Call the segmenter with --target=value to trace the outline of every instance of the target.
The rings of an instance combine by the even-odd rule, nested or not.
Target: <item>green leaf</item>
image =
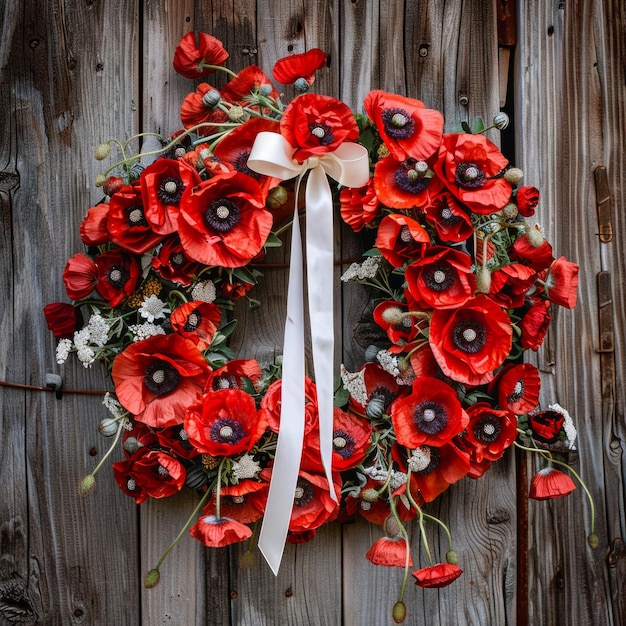
[[[482,117],[478,116],[472,121],[472,130],[471,132],[475,134],[482,133],[485,129],[486,128]]]
[[[253,285],[257,283],[256,279],[253,273],[249,271],[244,267],[240,267],[232,269],[232,275],[242,281]]]
[[[283,244],[282,240],[273,232],[270,232],[268,237],[263,247],[270,248],[281,247]]]

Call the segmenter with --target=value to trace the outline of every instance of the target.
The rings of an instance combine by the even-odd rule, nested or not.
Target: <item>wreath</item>
[[[228,55],[221,42],[208,34],[186,34],[174,53],[174,69],[191,80],[224,71],[228,77],[220,90],[203,81],[183,99],[180,113],[183,128],[167,138],[149,133],[97,145],[95,159],[108,159],[114,145],[122,156],[95,180],[105,197],[88,210],[79,230],[86,249],[69,258],[62,279],[71,302],[47,304],[44,316],[58,340],[55,360],[62,365],[72,352],[86,368],[98,360],[106,364],[115,389],[103,399],[111,414],[98,425],[101,434],[114,440],[107,453],[79,485],[82,495],[94,489],[96,472],[122,442],[113,470],[117,485],[139,505],[149,498],[166,498],[188,487],[201,494],[185,528],[208,548],[256,539],[273,571],[277,571],[285,542],[309,542],[322,524],[361,516],[383,529],[365,557],[376,565],[405,568],[404,581],[392,615],[398,623],[405,619],[404,589],[410,571],[419,587],[443,587],[463,574],[446,524],[429,513],[429,503],[465,476],[476,480],[513,445],[536,453],[546,464],[531,480],[529,497],[540,500],[568,495],[580,478],[568,461],[575,448],[576,429],[568,412],[557,404],[539,409],[540,376],[535,366],[523,361],[524,351],[538,349],[548,328],[553,305],[572,309],[576,302],[578,265],[556,255],[533,219],[541,197],[536,187],[521,185],[523,175],[485,135],[485,130],[507,128],[508,116],[499,112],[488,129],[480,118],[444,132],[444,117],[418,100],[377,90],[366,95],[363,114],[355,114],[338,99],[311,92],[317,72],[325,66],[326,54],[317,49],[283,58],[272,69],[276,83],[294,86],[298,95],[286,105],[265,72],[252,64],[235,74],[225,66]],[[272,364],[235,356],[227,342],[235,326],[234,303],[245,298],[254,309],[266,248],[282,245],[281,233],[292,230],[288,306],[283,357]],[[371,311],[362,368],[332,374],[332,208],[366,243],[363,258],[349,266],[340,280],[365,285],[371,292]],[[451,542],[442,559],[432,556],[424,530],[425,521],[440,524]],[[408,521],[419,519],[419,534],[429,562],[414,570]],[[304,335],[312,334],[315,382],[305,374]],[[147,588],[158,584],[161,561],[144,577]],[[307,288],[311,329],[305,323],[303,291]],[[306,245],[300,241],[300,220],[306,220]],[[597,545],[592,518],[590,545]],[[244,558],[252,557],[252,540]]]

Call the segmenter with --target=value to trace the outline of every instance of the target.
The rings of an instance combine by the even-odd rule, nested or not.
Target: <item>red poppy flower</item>
[[[196,260],[207,265],[235,268],[245,265],[260,252],[269,234],[273,222],[271,213],[264,209],[264,197],[258,184],[252,177],[236,172],[225,175],[218,175],[203,182],[192,190],[187,189],[183,196],[178,224],[181,243],[187,255]]]
[[[490,214],[502,208],[510,199],[512,186],[505,178],[497,176],[509,163],[497,147],[481,134],[452,134],[444,135],[438,159],[433,167],[450,191],[465,205],[477,214]]]
[[[560,306],[570,309],[576,307],[577,296],[578,276],[579,266],[562,256],[552,262],[548,270],[544,286],[547,297],[552,302]]]
[[[223,99],[231,103],[235,103],[243,105],[248,105],[249,103],[246,99],[251,93],[260,92],[269,97],[274,99],[278,98],[278,94],[267,75],[257,65],[249,65],[243,69],[225,85],[221,92]]]
[[[79,300],[88,296],[94,289],[98,280],[97,267],[93,260],[85,254],[78,253],[69,259],[64,269],[63,276],[63,280],[68,297],[73,300]]]
[[[368,183],[364,187],[358,188],[343,188],[340,192],[339,196],[341,216],[344,222],[350,226],[354,232],[359,232],[366,226],[370,224],[377,218],[380,213],[380,202],[377,197],[373,186],[373,180],[369,179]]]
[[[538,405],[541,380],[537,367],[529,363],[505,365],[494,380],[490,384],[489,393],[496,391],[499,407],[510,411],[517,415],[522,415],[534,409]]]
[[[295,150],[292,156],[298,163],[302,163],[311,156],[320,156],[333,152],[343,143],[347,141],[355,141],[359,135],[359,130],[352,112],[346,104],[334,98],[315,94],[304,94],[297,97],[286,107],[280,122],[280,132]]]
[[[512,327],[508,314],[487,296],[481,294],[470,299],[457,309],[435,309],[432,314],[430,325],[429,342],[436,360],[444,374],[456,381],[470,385],[478,385],[490,382],[494,376],[493,371],[503,363],[509,354],[512,343]]]
[[[215,72],[215,68],[205,67],[209,65],[219,66],[224,64],[229,55],[223,46],[222,42],[212,36],[205,33],[199,33],[197,39],[194,32],[188,32],[182,38],[175,50],[173,64],[176,72],[188,78],[194,79]]]
[[[111,241],[128,251],[138,254],[142,254],[155,247],[162,241],[163,235],[153,231],[145,216],[141,190],[137,184],[133,187],[127,186],[112,196],[110,200],[107,226],[111,237]]]
[[[244,385],[250,385],[255,388],[260,380],[262,372],[259,363],[253,359],[234,359],[229,361],[223,366],[211,372],[206,382],[205,391],[217,391],[221,389],[244,389]]]
[[[427,232],[417,221],[400,214],[390,214],[383,218],[378,229],[375,245],[386,260],[394,267],[401,267],[407,260],[411,260],[421,257],[426,243],[430,244],[430,238]]]
[[[236,485],[223,486],[220,491],[220,514],[225,517],[234,519],[244,524],[252,523],[263,517],[265,509],[269,487],[268,483],[251,480],[242,480]],[[207,515],[216,515],[216,501],[215,497],[204,507],[203,512]]]
[[[252,532],[250,528],[244,524],[236,520],[225,517],[218,518],[214,515],[210,515],[202,514],[190,529],[190,535],[207,547],[218,548],[245,541],[252,536]]]
[[[520,345],[525,349],[537,350],[543,341],[551,320],[550,309],[550,302],[546,300],[535,299],[528,310],[523,316],[519,324],[521,333],[520,340]]]
[[[523,306],[527,293],[533,288],[537,275],[533,269],[524,265],[517,263],[510,263],[499,268],[491,273],[490,291],[489,293],[492,299],[504,308],[518,308]]]
[[[391,404],[390,413],[398,443],[411,449],[418,448],[423,445],[441,446],[448,442],[461,431],[468,424],[468,415],[462,407],[455,390],[443,381],[426,376],[415,379],[412,384],[411,392],[408,396],[398,399]]]
[[[174,331],[184,337],[194,342],[200,351],[204,351],[210,346],[221,319],[221,310],[217,305],[200,301],[191,301],[181,305],[172,311],[170,318],[170,323]]]
[[[517,207],[520,214],[525,217],[529,217],[533,216],[540,199],[540,192],[536,187],[530,186],[525,186],[518,189],[515,195]]]
[[[255,285],[246,281],[233,279],[231,275],[230,280],[221,282],[220,285],[220,295],[224,298],[228,299],[234,302],[244,297]]]
[[[363,486],[358,497],[354,497],[350,495],[346,498],[347,505],[350,510],[357,512],[365,519],[371,523],[382,526],[391,513],[389,502],[386,497],[377,495],[382,486],[380,482],[368,479],[366,485]],[[401,521],[408,521],[414,518],[416,514],[415,509],[406,507],[404,503],[403,499],[397,498],[395,504],[397,514]],[[416,503],[420,506],[424,503],[419,495]]]
[[[432,502],[451,485],[467,475],[470,469],[470,457],[468,453],[461,450],[455,445],[449,443],[439,447],[424,445],[410,451],[408,458],[406,450],[395,446],[392,450],[395,459],[404,467],[411,467],[410,482],[411,492],[419,493],[424,502]]]
[[[569,475],[552,467],[548,467],[539,471],[531,480],[529,491],[529,498],[537,500],[541,500],[552,499],[562,497],[567,495],[576,489],[576,485]]]
[[[124,492],[135,499],[136,504],[142,504],[148,497],[159,498],[169,497],[181,490],[184,484],[186,473],[182,464],[178,461],[165,453],[142,447],[137,450],[129,459],[114,463],[113,468],[115,480]]]
[[[397,352],[403,350],[415,340],[417,335],[418,330],[415,324],[415,317],[404,314],[408,312],[408,306],[404,303],[393,301],[383,301],[376,306],[373,313],[374,320],[386,333],[388,338],[394,345],[390,348],[390,352]]]
[[[220,100],[220,93],[207,83],[201,83],[196,86],[196,91],[188,94],[183,100],[180,111],[181,122],[186,130],[203,123],[211,123],[218,124],[227,120],[227,113],[216,107]],[[198,135],[206,135],[212,133],[214,127],[210,126],[202,126],[196,129]]]
[[[279,379],[270,385],[261,401],[261,407],[267,412],[269,424],[269,428],[275,433],[279,433],[281,407],[282,405],[281,397],[282,393],[282,379]],[[318,426],[319,420],[317,401],[317,395],[315,383],[305,376],[305,435],[309,433]]]
[[[400,387],[397,382],[395,377],[383,369],[378,362],[367,362],[358,370],[363,373],[363,381],[365,386],[366,396],[366,404],[364,405],[359,402],[351,394],[350,399],[350,407],[356,412],[363,415],[370,404],[378,405],[380,415],[386,411],[388,407],[394,399],[400,395]]]
[[[331,521],[336,517],[339,508],[336,502],[332,500],[328,487],[328,482],[325,476],[302,471],[300,471],[297,484],[289,527],[289,532],[298,533],[316,529],[325,523]],[[340,498],[341,482],[338,474],[334,474],[333,480],[335,492],[338,499]]]
[[[177,160],[161,158],[150,165],[142,172],[140,179],[145,218],[152,230],[162,235],[170,234],[176,231],[178,219],[179,207],[184,190],[188,187],[193,187],[202,182],[198,172],[182,159]]]
[[[130,458],[139,448],[144,447],[150,449],[155,449],[159,448],[159,439],[154,429],[139,421],[133,420],[129,430],[125,429],[122,436],[123,448],[126,458]]]
[[[409,158],[421,161],[426,161],[435,154],[441,143],[444,123],[443,116],[438,111],[426,108],[423,102],[413,99],[394,94],[387,93],[381,90],[373,90],[364,98],[364,106],[366,113],[377,129],[383,141],[396,161],[404,161]]]
[[[166,427],[182,423],[186,409],[197,400],[202,390],[209,368],[201,354],[192,342],[176,334],[156,335],[130,345],[114,359],[112,370],[112,376],[119,402],[140,421],[154,427]]]
[[[562,413],[552,410],[544,410],[529,415],[529,426],[532,432],[534,438],[544,443],[555,443],[560,439],[560,435],[565,419]]]
[[[444,242],[458,243],[466,240],[474,234],[474,230],[469,216],[467,212],[458,202],[453,195],[445,191],[441,191],[434,199],[431,195],[430,201],[424,208],[424,212],[426,220],[435,226],[439,239]]]
[[[375,565],[395,567],[405,567],[407,562],[407,552],[409,549],[405,539],[400,534],[395,537],[383,537],[375,541],[366,554],[366,558]],[[413,562],[412,557],[409,552],[408,566],[413,568]]]
[[[189,258],[185,253],[181,244],[178,235],[166,238],[163,242],[157,253],[152,260],[152,268],[164,279],[185,286],[191,285],[194,274],[198,274],[202,267],[200,263]]]
[[[443,246],[431,246],[426,251],[423,257],[407,266],[405,272],[408,289],[420,309],[447,308],[457,307],[465,302],[473,295],[476,288],[476,278],[472,268],[472,260],[469,255],[459,250]]]
[[[469,423],[462,437],[462,443],[468,446],[473,458],[480,463],[484,459],[495,461],[502,457],[505,451],[515,440],[517,436],[517,421],[513,413],[507,410],[498,410],[493,408],[486,402],[479,402],[468,407]]]
[[[427,175],[428,165],[423,161],[415,162],[412,158],[405,161],[398,161],[390,155],[379,160],[375,167],[373,180],[376,193],[381,203],[390,208],[405,209],[403,208],[423,207],[429,203],[431,197],[436,197],[443,188],[441,181],[435,176]]]
[[[158,441],[159,446],[177,458],[190,460],[198,456],[201,453],[191,444],[182,424],[178,424],[165,428],[157,429],[155,434]],[[141,422],[136,422],[136,424],[141,424]]]
[[[125,299],[133,293],[141,273],[139,259],[120,248],[115,248],[98,256],[95,260],[97,277],[96,291],[112,307],[117,307]]]
[[[56,302],[47,304],[43,309],[48,329],[51,330],[56,338],[62,338],[71,337],[78,328],[79,324],[78,319],[78,311],[72,304],[66,303]]]
[[[110,242],[110,234],[107,227],[109,208],[109,204],[105,203],[101,203],[87,210],[87,214],[81,223],[79,230],[81,238],[84,244],[88,246],[100,246]]]
[[[531,244],[526,234],[524,234],[516,239],[510,252],[510,257],[511,261],[521,263],[528,266],[537,271],[546,270],[554,260],[551,246],[545,239],[540,246],[536,247]]]
[[[238,389],[224,389],[216,392],[205,393],[201,400],[191,405],[184,418],[185,430],[192,445],[201,452],[217,457],[238,455],[250,450],[263,434],[268,425],[265,410],[257,410],[254,399],[247,393]]]
[[[293,545],[300,545],[308,542],[312,540],[317,534],[317,529],[296,533],[292,532],[288,532],[286,539],[287,542]]]
[[[416,585],[427,588],[439,588],[444,587],[450,584],[464,573],[457,565],[447,563],[444,563],[422,568],[416,571],[412,574],[416,580]]]
[[[316,71],[326,66],[326,55],[321,49],[313,48],[303,53],[295,54],[279,59],[275,64],[272,73],[275,80],[282,84],[287,85],[295,83],[299,79],[304,79],[309,87],[314,83]]]
[[[418,349],[411,352],[410,359],[411,367],[416,376],[423,376],[440,377],[441,371],[436,361],[432,351],[428,345],[424,345]]]

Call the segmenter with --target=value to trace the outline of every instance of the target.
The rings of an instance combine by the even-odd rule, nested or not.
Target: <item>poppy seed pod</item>
[[[495,128],[499,130],[503,130],[507,128],[509,124],[509,116],[504,112],[500,112],[493,117],[492,122]]]

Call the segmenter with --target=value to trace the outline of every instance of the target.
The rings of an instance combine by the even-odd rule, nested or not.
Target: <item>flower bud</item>
[[[476,293],[488,294],[490,292],[491,278],[491,273],[487,266],[484,264],[482,264],[476,275]]]
[[[109,176],[103,184],[103,190],[106,195],[111,196],[118,191],[124,185],[123,181],[120,177],[114,176]]]
[[[300,77],[295,81],[294,85],[297,91],[301,93],[307,92],[309,89],[309,84],[306,80],[305,78]]]
[[[540,229],[538,225],[535,225],[526,229],[526,235],[529,242],[533,247],[538,248],[543,244],[544,240],[544,236]]]
[[[111,147],[108,142],[104,142],[97,145],[94,154],[95,160],[102,160],[109,156],[111,151]]]
[[[514,220],[517,216],[519,212],[518,207],[513,203],[507,203],[501,210],[504,217],[509,221]]]
[[[267,83],[263,83],[260,87],[259,89],[259,93],[263,96],[270,96],[273,90],[273,86],[271,84]]]
[[[407,609],[405,604],[401,601],[397,601],[394,605],[392,611],[392,618],[396,624],[400,624],[404,622],[407,614]]]
[[[458,557],[457,553],[453,550],[449,550],[446,554],[446,562],[450,564],[455,565],[458,563]]]
[[[99,423],[98,430],[101,435],[105,437],[110,437],[116,434],[118,429],[118,425],[116,420],[109,418],[105,418]]]
[[[397,520],[393,515],[388,515],[384,522],[383,527],[384,531],[387,536],[393,538],[397,536],[400,532],[400,526]]]
[[[124,441],[123,446],[124,450],[130,455],[134,454],[141,446],[138,440],[134,437],[129,437]]]
[[[271,209],[278,209],[286,203],[288,199],[288,194],[285,188],[279,185],[271,190],[266,201],[266,206]]]
[[[593,549],[596,549],[599,545],[599,538],[595,533],[591,533],[587,538],[588,545]]]
[[[228,113],[228,117],[231,122],[242,122],[246,120],[246,116],[242,107],[238,105],[233,105],[230,109]]]
[[[382,314],[382,319],[387,323],[393,325],[401,325],[404,317],[404,311],[399,307],[391,307],[384,310]]]
[[[87,495],[89,493],[94,490],[96,485],[96,481],[95,477],[91,474],[89,474],[82,479],[80,483],[78,491],[81,496]]]
[[[376,361],[376,358],[381,348],[373,344],[369,344],[365,351],[365,362],[372,362]]]
[[[492,124],[499,130],[503,130],[507,128],[509,124],[509,116],[504,112],[500,112],[493,117]]]
[[[215,89],[211,89],[204,94],[202,98],[202,103],[208,108],[214,108],[220,102],[221,96],[219,91]]]
[[[160,577],[160,573],[158,569],[153,569],[148,572],[144,578],[144,588],[149,589],[153,588],[159,583]]]
[[[370,488],[369,488],[361,492],[361,499],[367,502],[374,502],[378,499],[379,495],[376,489]]]
[[[522,180],[523,176],[523,172],[521,169],[513,167],[508,169],[504,174],[504,179],[511,184],[516,185]]]
[[[94,183],[96,187],[102,187],[106,181],[106,177],[102,174],[97,174],[96,178]]]

